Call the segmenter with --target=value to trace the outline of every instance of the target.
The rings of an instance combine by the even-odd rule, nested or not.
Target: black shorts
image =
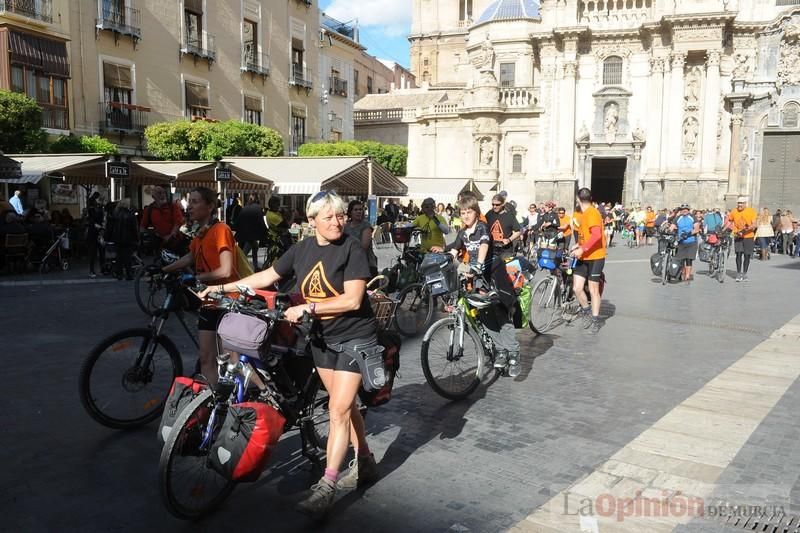
[[[336,371],[343,371],[361,374],[360,367],[354,358],[355,354],[348,350],[337,352],[324,346],[320,346],[315,343],[311,343],[311,349],[314,362],[317,368],[328,369]]]
[[[655,227],[645,227],[645,233],[647,237],[653,237],[655,234]]]
[[[754,246],[755,238],[734,238],[734,251],[737,253],[743,253],[746,255],[753,255],[754,251]]]
[[[216,331],[220,320],[227,311],[223,309],[209,308],[201,308],[198,317],[198,331]]]
[[[579,260],[573,271],[573,275],[581,277],[596,282],[600,282],[605,262],[605,258],[600,259],[583,261]]]
[[[677,248],[676,259],[683,262],[687,265],[691,265],[693,260],[696,258],[697,254],[698,246],[697,241],[692,243],[679,243]]]

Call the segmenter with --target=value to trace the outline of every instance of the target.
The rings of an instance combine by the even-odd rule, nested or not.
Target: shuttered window
[[[208,117],[208,111],[210,110],[208,86],[190,82],[185,82],[186,96],[186,112],[188,117],[195,116]]]
[[[245,122],[253,124],[261,125],[262,107],[262,102],[261,98],[248,96],[244,95]]]
[[[520,154],[514,154],[512,157],[512,172],[515,173],[521,173],[522,171],[522,155]]]
[[[119,65],[112,63],[104,63],[103,68],[104,84],[106,88],[116,88],[120,89],[133,90],[131,70],[130,67]]]
[[[623,62],[621,57],[615,56],[610,56],[605,59],[603,66],[603,85],[620,85],[622,82],[622,66]]]

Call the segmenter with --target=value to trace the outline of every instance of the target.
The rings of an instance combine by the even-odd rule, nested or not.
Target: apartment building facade
[[[321,126],[320,138],[324,141],[333,142],[354,139],[353,116],[353,107],[355,99],[355,88],[359,80],[359,71],[356,67],[356,59],[364,53],[365,47],[358,42],[358,32],[354,24],[341,22],[320,12],[320,67],[319,78],[322,84],[323,92],[321,101],[319,122]]]

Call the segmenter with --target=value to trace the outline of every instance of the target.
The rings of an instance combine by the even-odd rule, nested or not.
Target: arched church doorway
[[[596,158],[592,158],[590,187],[595,201],[602,202],[621,203],[623,199],[623,194],[625,174],[627,165],[627,158]]]

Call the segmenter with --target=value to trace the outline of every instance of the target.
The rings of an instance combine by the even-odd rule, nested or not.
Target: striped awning
[[[10,155],[8,156],[22,164],[22,176],[18,178],[2,178],[0,182],[15,183],[28,183],[35,184],[45,177],[49,176],[74,180],[70,182],[85,184],[95,183],[95,180],[102,179],[99,183],[106,183],[105,172],[105,166],[106,156],[102,154],[39,154],[35,155]]]
[[[214,170],[217,163],[205,161],[135,161],[133,166],[149,177],[156,179],[167,180],[180,190],[187,190],[201,186],[212,188],[216,188],[215,174]],[[249,191],[268,190],[272,188],[272,181],[256,174],[250,172],[245,169],[233,168],[231,181],[226,186],[227,190],[240,191]]]
[[[343,195],[367,196],[369,176],[366,157],[358,157],[285,157],[263,158],[231,158],[222,160],[231,165],[234,170],[245,170],[253,174],[267,178],[274,182],[274,192],[278,194],[313,194],[322,190],[334,190]],[[378,163],[373,162],[373,194],[377,196],[403,196],[407,189],[400,180]]]
[[[483,200],[484,196],[472,179],[458,178],[405,178],[399,178],[407,187],[407,193],[405,196],[415,200],[422,200],[429,197],[434,199],[436,202],[449,203],[455,203],[460,193],[468,191],[474,193],[479,202]]]

